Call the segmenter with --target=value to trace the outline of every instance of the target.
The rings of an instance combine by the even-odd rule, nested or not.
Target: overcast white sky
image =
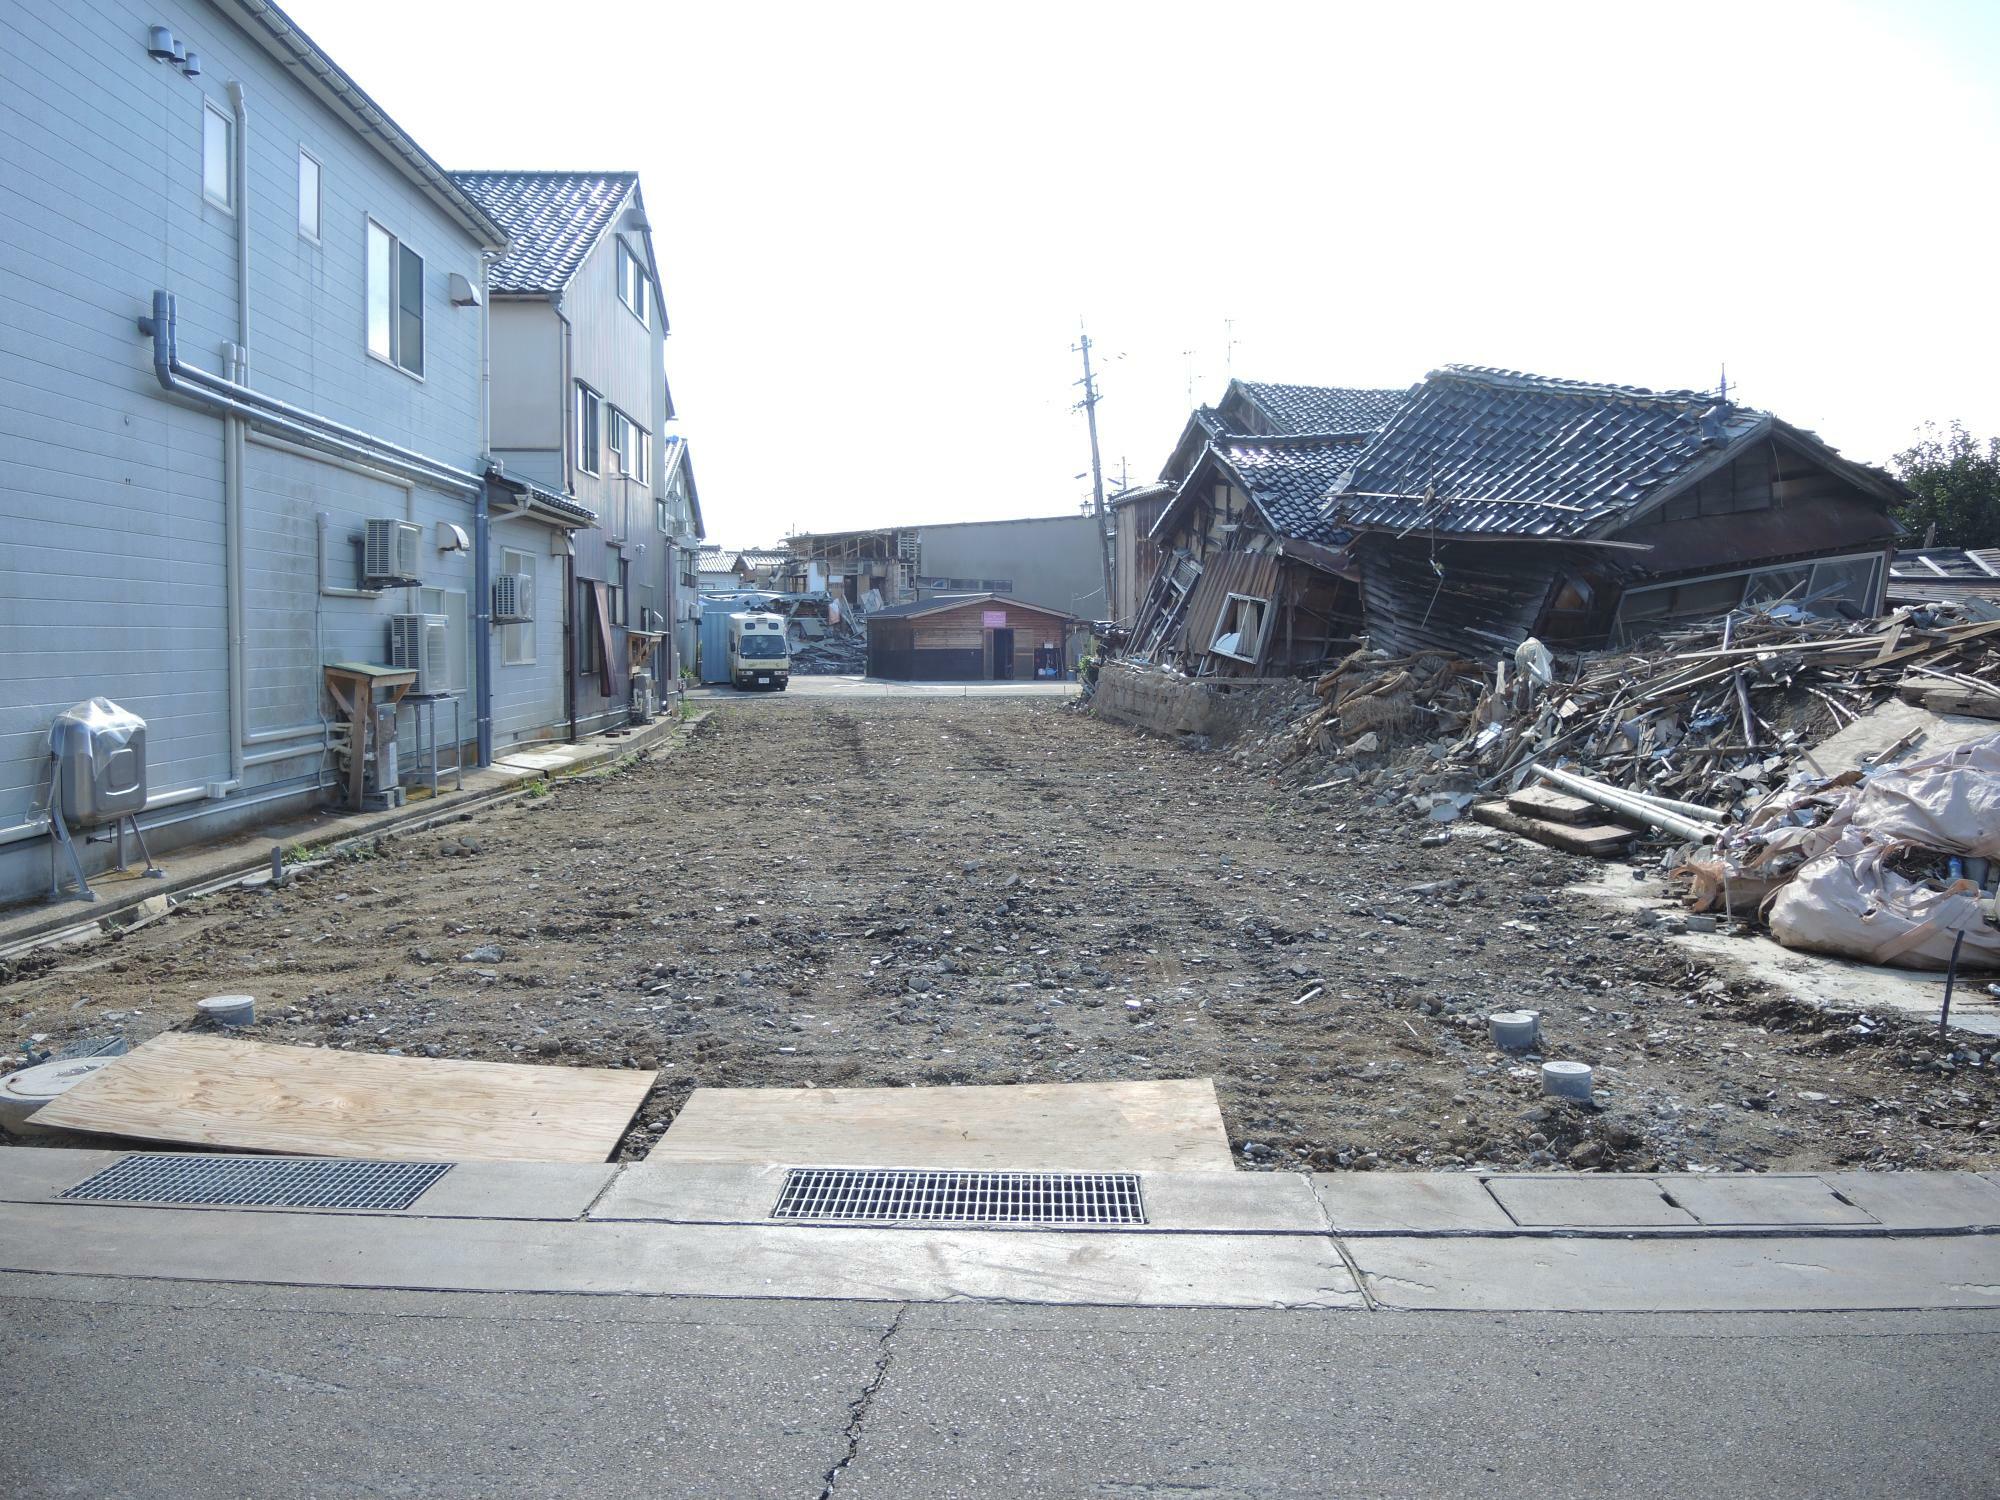
[[[447,167],[637,168],[666,277],[671,381],[699,474],[710,538],[740,546],[799,529],[1069,512],[1089,494],[1073,344],[1081,315],[1103,353],[1101,422],[1109,477],[1153,478],[1195,398],[1213,402],[1228,376],[1318,384],[1405,385],[1441,363],[1470,362],[1642,385],[1712,387],[1726,361],[1733,394],[1812,428],[1853,456],[1882,462],[1927,418],[2000,430],[2000,6],[1991,3],[1317,4],[803,5],[287,0],[288,12]]]

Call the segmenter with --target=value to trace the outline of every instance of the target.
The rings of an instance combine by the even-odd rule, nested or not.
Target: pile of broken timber
[[[1342,751],[1364,754],[1381,751],[1410,738],[1434,740],[1462,733],[1486,685],[1484,669],[1477,663],[1432,652],[1398,656],[1365,648],[1354,651],[1317,679],[1313,688],[1321,703],[1293,725],[1293,756]]]
[[[1519,789],[1557,766],[1668,810],[1693,808],[1705,817],[1738,818],[1787,781],[1799,760],[1811,769],[1811,745],[1896,693],[1938,711],[2000,717],[2000,611],[1980,601],[1897,610],[1884,618],[1861,622],[1819,618],[1795,610],[1738,612],[1710,624],[1668,632],[1637,648],[1585,655],[1558,666],[1555,682],[1536,683],[1501,662],[1447,763],[1479,776],[1481,789]],[[1543,829],[1533,835],[1562,847],[1575,847],[1576,834]],[[1563,829],[1575,826],[1512,808]]]

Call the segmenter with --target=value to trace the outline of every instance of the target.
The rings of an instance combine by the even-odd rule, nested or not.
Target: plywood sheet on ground
[[[874,1089],[697,1089],[649,1156],[655,1162],[866,1166],[982,1170],[1068,1170],[1231,1171],[1234,1167],[1212,1081],[1201,1079],[1094,1083]]]
[[[219,1037],[170,1033],[156,1037],[43,1108],[37,1122],[65,1129],[144,1140],[294,1154],[425,1160],[606,1161],[656,1078],[651,1072],[405,1058],[276,1045]]]

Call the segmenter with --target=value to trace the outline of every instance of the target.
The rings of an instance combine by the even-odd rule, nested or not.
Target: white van
[[[789,651],[783,617],[768,613],[734,613],[729,616],[728,649],[730,679],[735,687],[741,689],[763,687],[782,691],[787,687],[789,675]]]

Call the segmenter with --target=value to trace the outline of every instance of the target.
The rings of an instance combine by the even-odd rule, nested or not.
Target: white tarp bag
[[[1909,843],[1945,853],[2000,859],[2000,733],[1876,773],[1863,781],[1851,822],[1878,843]]]
[[[1812,860],[1771,897],[1765,913],[1773,935],[1783,946],[1850,957],[1870,963],[1940,971],[1948,966],[1957,935],[1964,933],[1960,966],[1975,970],[2000,969],[2000,929],[1985,921],[1978,887],[1965,879],[1943,886],[1912,881],[1885,867],[1896,847],[1870,844],[1853,853],[1837,851]]]
[[[100,774],[110,761],[132,738],[146,728],[144,719],[105,698],[98,697],[75,705],[57,716],[50,732],[50,751],[60,760],[66,749],[82,758],[95,775]]]

